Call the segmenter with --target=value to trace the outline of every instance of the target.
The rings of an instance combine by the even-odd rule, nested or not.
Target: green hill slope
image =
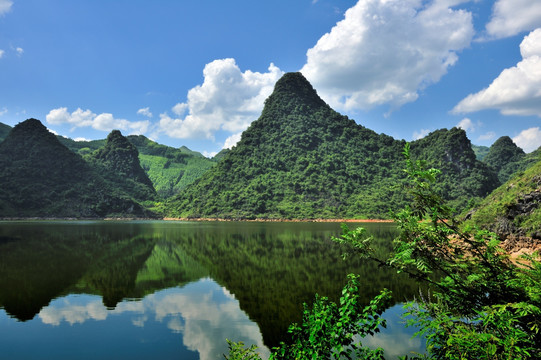
[[[490,148],[486,146],[473,145],[472,143],[472,149],[474,152],[478,160],[483,161],[483,160],[488,153]]]
[[[152,183],[154,188],[159,196],[166,199],[178,193],[187,186],[203,175],[209,169],[215,165],[216,161],[207,158],[198,152],[193,151],[184,146],[179,148],[175,148],[157,143],[142,135],[131,135],[126,137],[137,149],[139,153],[139,160],[141,166]],[[107,140],[79,141],[75,141],[69,138],[59,137],[59,140],[67,147],[74,152],[83,156],[87,155],[96,150],[105,146]]]
[[[108,136],[105,146],[85,156],[85,160],[92,164],[96,169],[110,184],[118,193],[130,196],[139,201],[149,201],[156,200],[156,193],[150,180],[141,166],[139,160],[139,154],[137,148],[125,137],[117,130],[113,130]]]
[[[61,136],[57,136],[58,140],[65,146],[72,151],[82,156],[86,155],[106,145],[106,139],[95,140],[87,141],[76,141],[72,139],[65,137]]]
[[[277,82],[273,93],[266,101],[262,114],[243,134],[240,142],[201,178],[168,203],[169,215],[179,217],[272,218],[291,218],[386,217],[389,209],[397,209],[405,205],[404,193],[400,187],[403,177],[403,160],[401,152],[405,143],[389,136],[375,133],[333,110],[320,98],[312,87],[300,73],[288,73]],[[467,196],[484,196],[498,184],[495,175],[485,166],[476,160],[469,141],[462,130],[454,129],[450,131],[444,130],[430,135],[423,141],[412,144],[412,149],[419,156],[446,167],[443,177],[445,196],[459,205],[465,205]],[[451,144],[454,151],[448,157],[444,150]],[[433,141],[444,142],[441,146],[431,146]]]
[[[55,135],[51,134],[37,119],[29,119],[15,126],[0,145],[0,217],[102,217],[114,214],[140,216],[145,213],[142,208],[129,197],[117,195],[105,180],[88,164],[78,155],[73,153],[59,142]]]
[[[139,152],[139,158],[141,165],[152,182],[157,193],[163,198],[168,198],[178,193],[188,185],[192,183],[199,178],[209,169],[215,165],[215,161],[209,159],[197,152],[192,151],[185,147],[175,148],[159,144],[141,135],[137,136],[132,136],[127,137],[130,142],[136,146]]]
[[[537,162],[532,165],[522,172],[517,173],[514,177],[495,190],[488,196],[473,210],[468,215],[469,220],[477,225],[494,231],[504,238],[510,235],[519,236],[527,236],[536,239],[541,240],[541,156],[537,156]]]

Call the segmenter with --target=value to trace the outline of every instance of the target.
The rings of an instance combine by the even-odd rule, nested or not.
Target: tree
[[[388,258],[379,258],[371,246],[371,238],[366,236],[363,228],[351,230],[344,225],[342,236],[333,240],[348,247],[348,255],[355,255],[373,260],[407,274],[429,285],[427,292],[406,304],[410,317],[409,324],[420,327],[418,334],[426,338],[428,354],[419,355],[414,359],[536,359],[541,357],[541,335],[539,331],[541,323],[541,264],[537,255],[524,257],[520,264],[514,263],[499,245],[498,237],[493,233],[470,226],[462,226],[434,189],[435,180],[440,171],[432,168],[427,170],[425,161],[411,160],[409,144],[405,145],[403,153],[406,160],[407,190],[411,197],[411,204],[393,216],[401,233],[394,241],[394,253]],[[326,339],[333,339],[336,317],[332,316],[326,317],[306,316],[306,309],[302,326],[293,325],[290,330],[304,329],[304,337],[312,332],[305,329],[318,328],[318,342],[305,343],[311,350],[296,351],[298,344],[294,337],[291,343],[274,350],[273,358],[291,350],[292,358],[301,359],[339,357],[350,358],[348,354],[337,353],[334,347],[326,346]],[[364,314],[351,314],[355,325],[354,330],[364,333],[376,330],[363,318]],[[354,349],[362,359],[372,359],[383,354],[366,352],[360,346]],[[321,299],[317,297],[311,314],[321,313]],[[345,304],[341,301],[335,312],[340,313]],[[375,310],[381,304],[376,297]],[[378,326],[385,323],[378,317]]]

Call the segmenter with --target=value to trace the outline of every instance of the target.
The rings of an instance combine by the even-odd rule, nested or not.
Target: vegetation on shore
[[[347,247],[347,254],[369,259],[408,275],[429,286],[429,292],[420,292],[420,297],[406,304],[409,325],[415,325],[420,329],[418,333],[427,343],[427,354],[403,355],[402,359],[536,359],[541,356],[541,265],[539,254],[525,257],[526,262],[516,265],[502,250],[496,234],[469,226],[461,227],[448,206],[444,204],[433,184],[440,171],[426,166],[426,161],[412,161],[408,145],[404,152],[407,161],[408,192],[411,197],[410,204],[394,215],[400,232],[394,243],[394,252],[389,258],[381,258],[371,248],[371,238],[366,238],[363,228],[349,230],[345,225],[343,237],[334,240]],[[350,282],[344,289],[339,303],[330,302],[327,298],[316,296],[312,309],[305,306],[302,322],[289,326],[290,340],[273,349],[270,359],[302,359],[331,358],[384,359],[383,349],[369,349],[362,346],[362,338],[378,331],[381,326],[385,326],[385,320],[381,318],[389,293],[385,289],[365,308],[358,303],[358,278],[351,274]],[[227,359],[260,359],[254,346],[245,348],[243,344],[229,341],[230,352]]]
[[[467,218],[470,223],[489,229],[495,232],[503,238],[511,236],[518,237],[529,237],[541,241],[541,156],[538,155],[538,161],[524,171],[521,171],[504,184],[495,190],[466,215]]]
[[[396,211],[408,203],[403,191],[405,179],[399,154],[404,142],[383,134],[379,134],[334,111],[320,97],[301,73],[287,73],[277,82],[273,94],[267,99],[261,116],[244,132],[240,141],[232,150],[224,150],[212,160],[184,147],[178,149],[156,143],[141,135],[124,137],[116,129],[104,140],[76,141],[58,136],[54,145],[52,136],[43,136],[50,140],[31,142],[36,136],[28,133],[21,147],[9,138],[14,129],[6,125],[0,126],[0,141],[4,135],[4,153],[15,152],[22,158],[29,152],[49,154],[53,164],[63,161],[67,164],[76,158],[59,146],[58,141],[85,161],[91,168],[83,171],[90,183],[106,182],[100,188],[116,200],[100,200],[97,208],[87,206],[93,190],[87,189],[85,195],[70,197],[72,202],[84,202],[66,207],[64,198],[44,183],[55,183],[57,166],[47,166],[47,159],[33,156],[0,169],[0,180],[6,182],[0,213],[1,217],[163,217],[193,219],[278,220],[303,219],[389,219],[389,210]],[[438,130],[411,144],[411,156],[440,169],[442,173],[437,188],[458,212],[474,206],[517,171],[523,171],[537,160],[540,150],[527,155],[507,137],[502,137],[489,148],[472,146],[463,129]],[[40,211],[27,211],[28,203],[18,198],[23,184],[25,189],[23,196],[34,196],[32,202],[45,204]],[[63,176],[57,180],[64,186],[63,194],[72,185],[72,193],[80,193],[85,187],[67,184]],[[75,206],[86,210],[64,211]],[[72,170],[80,172],[81,161]],[[21,173],[27,174],[20,183],[18,177]]]
[[[540,321],[541,317],[541,265],[536,255],[525,257],[526,261],[517,266],[501,248],[499,236],[527,237],[536,241],[541,240],[541,149],[527,155],[507,137],[502,137],[489,149],[477,148],[475,153],[464,131],[458,128],[438,130],[411,144],[372,131],[337,113],[324,103],[302,74],[285,74],[277,84],[260,117],[243,134],[237,146],[220,154],[215,162],[185,148],[176,149],[158,144],[142,136],[125,137],[118,131],[113,131],[106,140],[79,143],[54,136],[38,120],[30,119],[12,128],[0,126],[0,217],[154,217],[157,209],[169,217],[217,219],[283,219],[386,218],[390,211],[401,232],[395,241],[393,255],[383,258],[374,253],[362,229],[349,230],[345,226],[342,238],[335,240],[347,248],[347,253],[376,261],[381,265],[409,275],[428,286],[431,290],[408,304],[411,323],[417,325],[427,342],[428,354],[412,358],[490,359],[501,358],[525,359],[541,357]],[[289,327],[290,339],[274,349],[272,359],[335,357],[381,359],[383,350],[364,348],[358,337],[372,334],[385,324],[381,315],[390,297],[386,289],[367,306],[360,306],[358,290],[359,277],[351,276],[338,304],[317,295],[312,308],[305,307],[302,322]],[[231,343],[230,359],[258,357],[254,348],[244,348],[240,343]],[[142,245],[136,263],[141,263],[153,249]],[[469,208],[466,224],[460,224],[456,212]],[[407,170],[401,171],[401,147],[406,158]],[[102,277],[97,276],[87,282],[96,287]],[[106,301],[113,305],[118,299],[111,295]]]

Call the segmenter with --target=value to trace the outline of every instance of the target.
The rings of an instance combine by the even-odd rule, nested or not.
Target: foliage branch
[[[416,326],[420,329],[416,334],[426,339],[428,354],[414,355],[413,359],[536,359],[541,357],[541,263],[537,254],[522,257],[521,263],[513,262],[500,246],[496,234],[470,226],[461,225],[453,214],[453,209],[447,206],[433,188],[439,171],[435,169],[427,169],[425,161],[411,159],[409,144],[405,145],[403,153],[406,160],[407,190],[411,197],[411,204],[392,216],[401,232],[394,242],[394,253],[388,257],[380,257],[371,246],[371,238],[366,236],[363,228],[351,230],[344,224],[342,237],[333,239],[346,246],[348,256],[354,254],[408,274],[429,286],[426,293],[421,292],[420,297],[406,304],[409,325]],[[270,358],[306,359],[325,358],[350,358],[348,354],[337,353],[327,346],[328,340],[337,335],[332,325],[335,317],[316,317],[309,314],[326,314],[322,310],[322,298],[317,297],[311,313],[306,308],[302,326],[294,325],[289,330],[303,332],[302,336],[310,338],[311,329],[318,328],[318,334],[325,333],[311,342],[299,342],[294,335],[291,345],[282,345]],[[366,359],[383,357],[381,349],[365,353],[361,346],[355,349],[357,358]],[[366,323],[360,320],[364,314],[351,314],[360,333],[367,330]],[[344,304],[336,305],[335,313],[340,313]],[[278,357],[285,354],[290,357]]]

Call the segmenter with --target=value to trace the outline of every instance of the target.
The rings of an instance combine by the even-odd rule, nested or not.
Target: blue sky
[[[143,134],[160,143],[178,147],[185,145],[208,156],[235,144],[243,130],[259,117],[264,101],[284,72],[301,71],[324,99],[336,110],[370,129],[402,139],[413,140],[437,129],[462,126],[473,144],[490,145],[500,136],[507,135],[529,153],[541,145],[541,0],[295,0],[252,1],[94,0],[0,0],[0,121],[12,126],[30,117],[38,118],[53,132],[76,139],[101,139],[113,129],[120,129],[123,134]]]

